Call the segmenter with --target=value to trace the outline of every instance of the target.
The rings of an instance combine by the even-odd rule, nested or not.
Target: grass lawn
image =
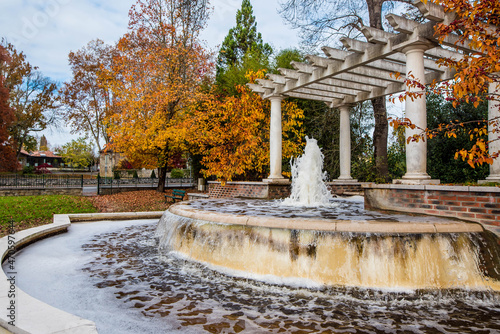
[[[7,229],[12,218],[16,231],[45,224],[52,222],[52,218],[54,214],[72,213],[93,213],[98,211],[94,205],[86,198],[78,196],[58,195],[48,195],[44,196],[12,196],[0,197],[0,232],[2,236],[7,233]]]
[[[153,190],[138,191],[92,197],[57,195],[31,196],[14,196],[0,197],[0,237],[6,235],[10,224],[10,220],[13,219],[16,231],[51,223],[55,214],[84,213],[107,212],[130,212],[153,211],[165,211],[170,205],[170,203],[165,203],[165,198],[163,193],[159,193]],[[171,188],[166,193],[171,193]]]

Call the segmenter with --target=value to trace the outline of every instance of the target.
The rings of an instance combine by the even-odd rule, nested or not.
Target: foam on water
[[[96,323],[99,333],[122,334],[151,333],[166,330],[172,333],[176,332],[174,326],[170,327],[163,323],[157,323],[151,318],[146,318],[130,309],[121,303],[115,303],[116,299],[111,291],[96,288],[95,283],[82,269],[90,262],[94,260],[96,255],[85,251],[81,246],[93,239],[96,234],[108,233],[122,229],[128,226],[140,227],[150,223],[156,224],[157,220],[141,220],[122,222],[117,221],[109,222],[99,222],[88,224],[71,224],[68,233],[42,240],[31,246],[23,249],[16,254],[17,286],[32,296],[50,305],[87,319],[91,319]]]
[[[96,321],[100,333],[302,333],[307,332],[400,333],[437,333],[478,332],[495,333],[500,331],[500,303],[496,294],[490,295],[484,292],[452,290],[432,291],[390,292],[382,290],[327,287],[308,288],[275,284],[272,278],[266,283],[222,274],[198,263],[181,258],[174,252],[168,252],[159,257],[153,236],[156,224],[143,221],[134,223],[118,222],[72,225],[69,234],[57,236],[30,246],[16,256],[21,289],[55,306],[89,319]]]

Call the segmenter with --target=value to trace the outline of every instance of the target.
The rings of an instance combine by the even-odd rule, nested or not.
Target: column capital
[[[352,103],[350,104],[343,104],[339,106],[335,107],[338,108],[340,110],[345,109],[349,110],[351,108],[355,106],[357,104]]]
[[[423,52],[432,48],[436,47],[437,46],[433,43],[429,41],[420,41],[415,43],[413,43],[403,47],[401,50],[405,54],[416,51],[420,51]]]
[[[284,95],[278,94],[272,94],[274,95],[266,96],[265,99],[271,100],[269,101],[276,100],[280,100],[280,101],[284,99],[285,97]]]

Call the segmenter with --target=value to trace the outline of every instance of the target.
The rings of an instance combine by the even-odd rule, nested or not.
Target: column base
[[[333,183],[358,183],[358,180],[356,179],[350,178],[346,178],[338,177],[340,178],[330,181]]]
[[[269,177],[267,178],[262,180],[262,182],[272,184],[283,184],[290,183],[290,180],[286,178],[282,177]]]
[[[498,174],[494,174],[496,175],[492,175],[488,176],[485,180],[480,180],[479,179],[478,184],[493,183],[500,183],[500,175]]]
[[[393,180],[393,184],[397,184],[416,185],[435,185],[440,184],[440,180],[438,179],[432,179],[428,178],[422,179],[418,179],[414,178],[410,179],[402,178],[404,179],[397,179]]]

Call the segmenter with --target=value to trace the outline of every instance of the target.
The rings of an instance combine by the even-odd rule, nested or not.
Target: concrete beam
[[[331,98],[320,96],[306,94],[293,91],[294,92],[289,92],[283,95],[290,97],[308,100],[320,101],[321,102],[327,102],[329,106],[331,102],[337,99],[333,98]]]

